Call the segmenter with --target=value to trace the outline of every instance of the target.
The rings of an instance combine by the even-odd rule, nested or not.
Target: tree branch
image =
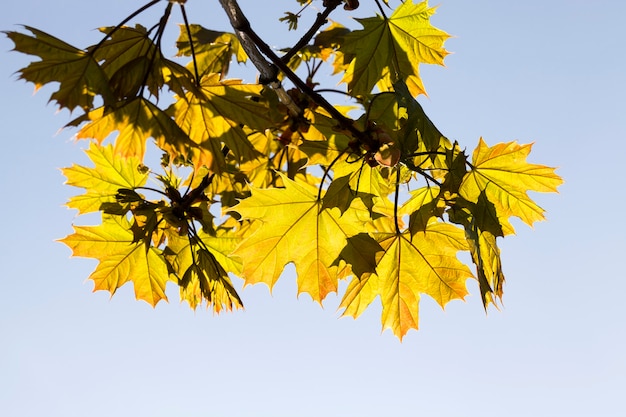
[[[296,116],[300,115],[303,111],[299,107],[285,91],[278,79],[278,70],[277,66],[267,61],[257,47],[258,37],[251,28],[250,23],[241,10],[236,0],[219,0],[229,18],[232,26],[241,42],[243,48],[253,63],[260,73],[259,82],[264,85],[269,85],[277,94],[280,101],[288,108],[291,115]]]
[[[326,7],[322,13],[318,13],[315,21],[311,27],[295,45],[284,55],[280,58],[284,63],[288,63],[292,57],[308,44],[313,37],[322,26],[327,23],[327,18],[342,1],[343,0],[333,0],[325,3]]]
[[[318,105],[326,110],[338,123],[340,128],[348,131],[358,142],[367,146],[371,149],[376,149],[379,145],[368,134],[359,130],[354,124],[354,120],[345,116],[340,112],[322,96],[317,93],[292,71],[284,61],[280,59],[272,49],[258,36],[241,10],[236,0],[219,0],[222,6],[229,17],[231,24],[242,41],[242,45],[247,53],[256,55],[253,62],[262,75],[260,82],[266,81],[277,93],[282,102],[283,98],[290,100],[292,105],[295,106],[280,84],[276,77],[272,77],[275,73],[270,73],[268,67],[272,65],[280,70],[299,89]],[[266,61],[261,54],[265,55],[271,62]]]
[[[250,37],[251,27],[249,22],[240,8],[236,0],[219,0],[229,19],[232,26],[240,40],[243,48],[253,63],[260,73],[259,83],[266,85],[271,82],[278,81],[278,69],[264,58],[257,48],[256,44]]]

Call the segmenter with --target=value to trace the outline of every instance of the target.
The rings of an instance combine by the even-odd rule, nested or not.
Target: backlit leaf
[[[115,107],[101,107],[88,113],[87,118],[89,122],[81,128],[77,134],[78,139],[94,139],[101,143],[111,134],[117,131],[118,135],[114,143],[114,153],[123,157],[134,157],[143,160],[146,148],[146,142],[149,138],[153,138],[161,149],[167,150],[174,155],[187,153],[190,147],[190,142],[188,137],[164,111],[146,99],[139,97],[124,102]]]
[[[194,162],[197,167],[206,166],[216,172],[221,172],[224,168],[224,157],[221,153],[222,144],[228,146],[238,159],[244,161],[254,159],[259,153],[248,138],[248,133],[241,127],[241,123],[253,129],[263,130],[272,124],[266,107],[250,98],[258,97],[261,91],[261,85],[242,84],[237,80],[220,81],[218,74],[211,74],[203,79],[201,86],[201,91],[204,97],[200,97],[190,93],[183,99],[179,99],[170,110],[178,124],[197,146]]]
[[[359,223],[350,210],[341,217],[338,209],[321,210],[323,202],[317,198],[317,188],[303,183],[297,183],[287,178],[283,178],[286,189],[253,189],[251,196],[232,209],[244,218],[257,220],[261,222],[257,229],[233,253],[240,258],[243,264],[243,276],[248,284],[264,282],[271,289],[279,278],[285,265],[289,263],[295,263],[297,275],[298,293],[306,292],[316,301],[321,302],[329,292],[337,292],[337,281],[341,270],[335,263],[347,243],[347,239],[359,232]]]
[[[460,187],[460,193],[463,197],[472,202],[477,202],[480,195],[484,193],[487,199],[494,204],[498,217],[505,221],[512,216],[516,216],[529,225],[544,219],[544,210],[528,197],[527,191],[550,192],[556,192],[558,187],[563,181],[555,172],[555,168],[527,163],[526,159],[531,150],[532,144],[520,145],[515,142],[501,143],[489,148],[481,138],[472,156],[472,167],[464,179]]]
[[[142,242],[135,242],[130,223],[125,217],[103,215],[103,223],[98,226],[74,226],[75,233],[60,240],[72,249],[74,256],[99,259],[99,263],[96,269],[89,277],[95,284],[94,290],[107,290],[113,295],[117,289],[129,281],[133,283],[136,298],[145,301],[154,307],[161,300],[167,300],[165,293],[165,287],[169,277],[167,267],[160,250],[153,247],[148,249]]]
[[[463,231],[451,225],[432,221],[424,231],[413,236],[407,231],[399,233],[395,232],[392,219],[387,219],[380,231],[373,234],[382,249],[376,269],[376,277],[370,277],[365,281],[351,283],[341,304],[347,309],[343,313],[358,316],[376,295],[380,296],[383,309],[382,314],[383,329],[390,328],[401,340],[411,328],[418,329],[419,306],[420,294],[428,294],[443,307],[452,299],[463,299],[467,293],[465,281],[473,276],[468,268],[456,258],[456,252],[468,249]]]
[[[200,77],[213,73],[219,73],[222,79],[228,72],[231,60],[234,58],[240,63],[247,61],[247,56],[241,45],[239,40],[236,35],[226,32],[219,32],[203,28],[202,26],[192,23],[189,27],[193,44],[193,50]],[[178,56],[192,56],[192,51],[186,27],[183,25],[180,26],[180,34],[176,44],[179,50]],[[193,67],[193,61],[188,66],[191,70]]]
[[[95,96],[100,95],[107,102],[112,101],[112,94],[110,90],[107,77],[94,58],[89,54],[35,28],[25,26],[34,36],[24,34],[16,32],[6,32],[7,36],[16,44],[14,50],[27,54],[34,55],[41,57],[40,61],[33,62],[19,71],[21,79],[34,83],[36,89],[51,82],[59,82],[59,89],[52,94],[50,99],[56,101],[61,108],[66,108],[71,111],[78,107],[86,111],[92,108]]]
[[[114,202],[119,189],[134,189],[145,184],[148,177],[147,173],[140,172],[141,161],[137,157],[122,158],[114,154],[112,145],[102,146],[92,143],[86,153],[94,165],[93,169],[75,164],[71,167],[62,169],[63,174],[67,177],[67,184],[86,189],[85,194],[71,197],[67,204],[68,207],[77,209],[81,214],[100,210],[103,204]]]
[[[345,41],[340,50],[345,56],[351,59],[342,81],[347,83],[349,91],[355,96],[369,94],[375,85],[384,79],[383,85],[389,86],[400,79],[405,80],[413,96],[425,93],[419,74],[418,68],[420,63],[438,64],[442,65],[447,52],[442,45],[450,35],[430,25],[430,18],[436,9],[428,7],[427,1],[415,4],[412,0],[408,0],[400,4],[388,20],[381,16],[356,20],[363,25],[363,29],[352,32],[346,36]]]
[[[175,234],[169,234],[168,245],[165,251],[166,258],[179,280],[181,299],[187,301],[194,310],[203,300],[207,302],[207,307],[212,307],[213,311],[218,313],[223,309],[229,310],[243,308],[242,302],[233,286],[223,265],[237,270],[241,267],[237,262],[227,256],[241,239],[234,237],[227,238],[213,237],[201,232],[198,237],[202,244],[194,243],[193,247],[190,240],[187,236],[182,237]]]

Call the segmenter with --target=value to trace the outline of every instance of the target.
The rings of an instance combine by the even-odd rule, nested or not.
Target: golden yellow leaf
[[[220,81],[219,74],[211,74],[204,77],[201,86],[202,97],[191,93],[184,97],[179,98],[171,110],[176,122],[197,146],[197,151],[193,158],[195,167],[206,166],[216,173],[224,170],[224,157],[221,152],[222,144],[226,145],[240,161],[248,161],[254,159],[260,154],[248,138],[248,134],[240,125],[245,125],[253,129],[262,130],[272,125],[267,108],[262,104],[251,99],[259,96],[262,86],[254,84],[243,84],[237,80]]]
[[[347,35],[340,51],[350,60],[342,81],[347,83],[349,91],[355,96],[369,94],[374,86],[381,80],[389,89],[393,83],[400,79],[405,80],[412,95],[425,94],[419,75],[419,63],[426,63],[443,65],[443,59],[448,53],[442,45],[450,35],[430,25],[430,18],[436,9],[428,7],[428,2],[424,1],[416,4],[411,0],[407,0],[400,5],[388,19],[381,16],[357,20],[364,26],[362,30],[354,31]]]
[[[115,196],[120,188],[131,189],[142,186],[147,182],[148,174],[139,170],[142,161],[135,157],[123,158],[115,155],[112,145],[102,146],[92,143],[86,153],[95,166],[90,168],[74,164],[72,167],[61,169],[67,180],[66,184],[86,189],[86,193],[71,197],[67,204],[68,207],[76,209],[82,214],[100,210],[103,204],[115,202]]]
[[[380,231],[372,234],[382,249],[377,258],[376,274],[361,280],[354,278],[347,290],[341,305],[345,309],[344,313],[357,317],[376,296],[380,296],[383,309],[382,314],[383,329],[390,328],[401,340],[411,328],[418,329],[419,306],[420,294],[427,294],[443,307],[452,299],[463,299],[467,293],[465,281],[473,276],[467,267],[456,258],[456,252],[468,249],[464,234],[460,228],[434,220],[430,222],[424,231],[416,234],[412,237],[409,231],[397,233],[391,217],[377,223],[383,227]]]
[[[60,240],[73,250],[73,256],[99,259],[99,263],[96,269],[89,277],[95,284],[94,291],[101,290],[109,291],[113,295],[117,289],[128,282],[133,282],[136,298],[145,301],[154,307],[161,300],[167,300],[165,289],[169,276],[166,264],[159,249],[152,247],[148,248],[141,242],[136,242],[133,235],[130,222],[124,217],[103,215],[103,223],[98,226],[74,226],[75,233]]]
[[[244,200],[232,209],[246,219],[254,219],[261,222],[255,232],[243,241],[234,253],[243,263],[243,276],[248,284],[264,282],[271,289],[279,278],[285,265],[291,262],[295,264],[297,275],[298,293],[306,292],[316,301],[321,302],[329,292],[337,292],[337,285],[340,269],[336,262],[347,243],[347,238],[359,233],[361,222],[349,211],[342,216],[337,208],[322,210],[323,200],[317,198],[318,188],[305,183],[297,183],[283,176],[285,189],[252,189],[252,196]]]
[[[563,181],[555,172],[555,168],[527,163],[526,159],[531,150],[532,144],[520,145],[515,142],[501,143],[489,148],[481,137],[478,146],[473,153],[471,169],[462,181],[459,192],[464,198],[472,202],[477,202],[482,192],[495,207],[499,220],[508,224],[508,218],[512,216],[518,217],[531,227],[533,223],[544,219],[544,210],[528,197],[527,191],[548,192],[556,192],[558,187]]]
[[[86,117],[89,122],[81,128],[77,134],[77,139],[94,139],[100,143],[106,139],[110,134],[117,131],[118,135],[114,143],[114,153],[123,157],[136,157],[142,161],[146,148],[146,142],[148,138],[152,137],[160,148],[169,151],[172,155],[185,154],[189,149],[191,144],[188,137],[166,113],[145,98],[139,97],[121,103],[116,108],[101,107],[89,112]],[[84,119],[80,118],[79,122]]]

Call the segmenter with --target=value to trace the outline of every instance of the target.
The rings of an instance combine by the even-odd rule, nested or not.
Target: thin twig
[[[255,54],[255,59],[250,58],[261,73],[260,82],[268,84],[280,94],[280,90],[284,91],[277,79],[277,72],[269,72],[268,67],[281,70],[291,82],[314,102],[327,111],[338,123],[340,128],[347,130],[361,143],[375,150],[377,143],[367,134],[359,130],[354,124],[354,120],[345,116],[323,97],[317,93],[292,71],[286,63],[282,61],[270,47],[256,34],[235,0],[219,0],[222,6],[226,12],[246,51]],[[264,55],[272,62],[265,61]]]
[[[196,58],[195,50],[190,27],[184,5],[180,3],[181,12],[189,41],[192,59],[194,70],[196,81],[196,86],[200,86],[200,78]]]
[[[396,167],[396,182],[395,186],[394,205],[394,218],[396,234],[399,235],[401,234],[398,219],[399,193],[400,179],[400,166]]]
[[[162,0],[152,0],[152,1],[138,9],[127,17],[121,22],[117,25],[109,32],[108,32],[98,44],[89,51],[90,54],[92,54],[102,46],[106,40],[113,36],[113,34],[123,27],[126,23],[144,11]]]
[[[309,29],[302,37],[286,54],[281,57],[281,60],[286,63],[304,47],[308,44],[313,37],[322,26],[327,23],[328,16],[334,11],[338,5],[343,2],[340,0],[332,0],[326,7],[322,13],[318,13],[316,20]]]

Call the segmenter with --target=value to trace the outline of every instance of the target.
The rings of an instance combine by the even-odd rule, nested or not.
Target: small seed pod
[[[359,6],[359,1],[357,0],[345,0],[344,9],[349,11],[350,10],[354,10],[358,8]]]

